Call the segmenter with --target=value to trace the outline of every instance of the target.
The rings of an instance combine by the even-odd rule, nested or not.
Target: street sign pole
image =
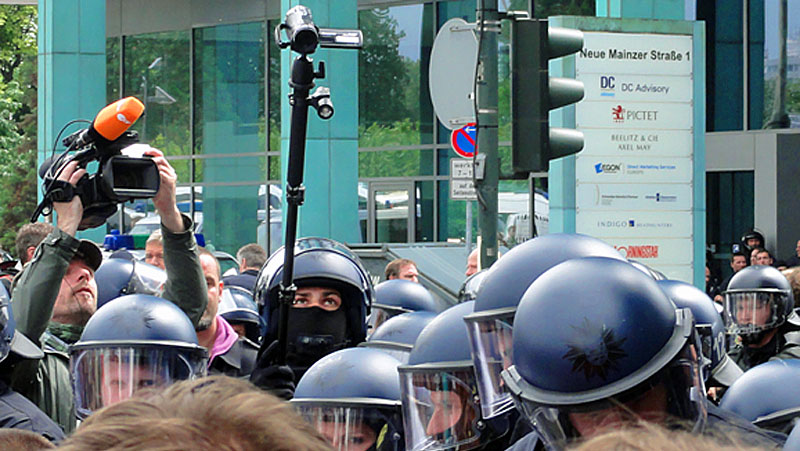
[[[477,31],[479,33],[477,93],[478,151],[485,155],[485,164],[484,177],[477,180],[477,190],[479,194],[479,206],[478,225],[481,238],[480,257],[482,267],[488,267],[496,261],[498,253],[497,233],[499,165],[498,150],[498,75],[497,52],[497,35],[500,30],[500,25],[497,0],[477,0]]]

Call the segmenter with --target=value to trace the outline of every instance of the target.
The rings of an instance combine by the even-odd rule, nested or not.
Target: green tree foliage
[[[37,130],[36,123],[37,79],[36,44],[37,16],[35,7],[0,5],[0,178],[3,182],[0,186],[0,248],[13,249],[14,238],[19,227],[28,221],[36,203]]]

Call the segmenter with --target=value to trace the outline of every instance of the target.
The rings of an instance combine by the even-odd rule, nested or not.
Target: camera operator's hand
[[[83,207],[80,196],[76,195],[68,202],[53,202],[53,208],[57,215],[57,227],[71,236],[75,236],[83,215]],[[79,180],[87,173],[85,169],[78,168],[78,161],[71,161],[62,170],[57,179],[71,184],[75,187]]]
[[[153,148],[144,151],[144,154],[150,156],[156,164],[158,168],[160,176],[160,186],[158,191],[153,199],[154,205],[161,217],[161,221],[165,228],[174,233],[184,232],[184,223],[176,202],[176,193],[177,175],[174,169],[169,163],[160,150]]]

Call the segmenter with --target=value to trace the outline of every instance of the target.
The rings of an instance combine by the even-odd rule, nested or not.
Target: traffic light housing
[[[583,134],[575,129],[553,128],[549,127],[549,111],[564,106],[580,101],[584,95],[583,83],[573,79],[549,77],[549,60],[579,52],[583,45],[583,32],[572,29],[549,27],[546,19],[516,19],[511,22],[511,105],[512,127],[512,169],[517,174],[548,171],[549,160],[566,156],[579,152],[583,147]]]

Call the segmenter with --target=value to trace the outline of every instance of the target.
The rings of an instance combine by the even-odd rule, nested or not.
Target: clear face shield
[[[300,414],[327,440],[336,451],[395,451],[403,449],[402,438],[401,419],[399,405],[391,406],[347,405],[301,401],[296,404]]]
[[[513,310],[512,312],[489,316],[470,315],[465,318],[468,332],[481,402],[482,416],[487,419],[504,414],[514,408],[513,400],[505,388],[505,384],[500,375],[503,370],[511,366],[512,334]]]
[[[533,424],[541,439],[548,449],[563,449],[575,441],[589,438],[621,427],[635,425],[642,421],[672,428],[680,428],[695,432],[702,432],[707,415],[705,404],[705,389],[702,377],[702,356],[700,352],[700,342],[695,332],[676,357],[664,368],[643,383],[618,395],[594,402],[579,405],[555,406],[538,404],[522,397],[516,399],[518,410]]]
[[[409,367],[399,369],[403,404],[403,419],[406,443],[406,449],[410,451],[457,449],[467,450],[480,445],[480,408],[477,397],[474,373],[471,365],[465,365],[460,367],[437,370],[428,368],[420,369]]]
[[[777,291],[730,292],[725,293],[725,320],[730,334],[749,335],[773,329],[782,324],[785,319],[785,307],[788,300],[788,293]]]
[[[195,349],[169,346],[153,346],[118,345],[105,347],[73,347],[70,360],[77,416],[82,419],[103,407],[111,405],[130,398],[143,389],[165,387],[177,381],[192,379],[206,375],[207,356],[205,350],[199,346]]]
[[[163,293],[164,288],[167,278],[166,272],[160,268],[137,260],[134,264],[134,270],[127,287],[123,294],[146,294],[160,297]]]

